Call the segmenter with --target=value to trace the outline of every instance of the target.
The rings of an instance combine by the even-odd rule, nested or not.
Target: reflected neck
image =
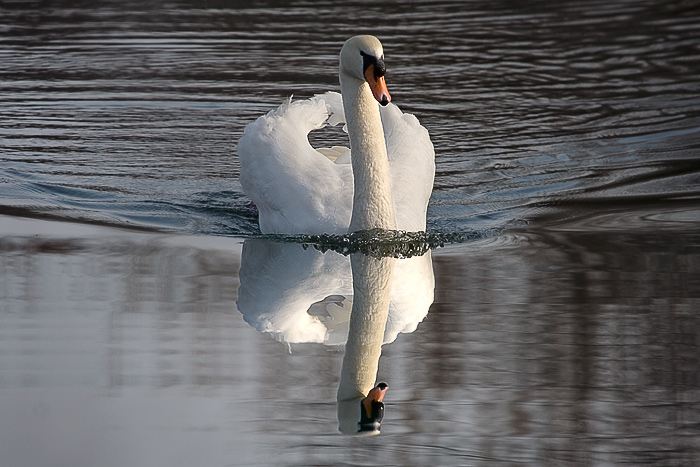
[[[395,258],[374,258],[355,253],[351,258],[354,297],[349,326],[349,331],[341,373],[340,385],[338,391],[338,401],[349,400],[365,397],[374,386],[388,314],[393,271]]]

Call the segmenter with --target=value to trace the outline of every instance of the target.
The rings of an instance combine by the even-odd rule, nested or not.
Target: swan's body
[[[434,176],[434,150],[427,131],[413,115],[403,113],[394,105],[388,102],[390,98],[383,83],[383,52],[380,42],[372,36],[356,36],[346,42],[341,52],[340,63],[341,96],[330,92],[305,101],[287,102],[247,126],[238,146],[241,166],[240,180],[244,190],[258,207],[260,227],[263,233],[299,234],[344,234],[348,232],[376,228],[422,231],[426,226],[426,211]],[[326,125],[346,123],[351,149],[316,150],[308,143],[308,132]]]

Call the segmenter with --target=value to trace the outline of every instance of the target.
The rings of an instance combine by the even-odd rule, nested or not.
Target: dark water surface
[[[625,465],[692,466],[700,464],[700,1],[354,2],[350,5],[308,2],[5,2],[0,5],[0,456],[7,465],[189,466],[194,465],[485,465],[580,466]],[[340,299],[353,293],[347,257],[294,244],[256,251],[240,238],[258,234],[256,215],[240,187],[235,146],[246,124],[292,95],[301,98],[337,88],[337,54],[346,37],[373,32],[385,45],[388,86],[395,102],[427,126],[435,146],[437,171],[427,230],[473,238],[396,264],[394,293],[377,378],[389,382],[382,434],[372,439],[340,436],[335,403],[344,353],[327,344],[343,338]]]
[[[530,216],[533,207],[564,200],[612,198],[617,202],[698,198],[698,150],[700,146],[700,6],[697,2],[600,2],[529,2],[521,7],[499,2],[410,3],[402,2],[357,2],[351,7],[299,3],[284,8],[262,2],[212,2],[201,8],[200,2],[53,3],[45,8],[29,2],[4,2],[0,23],[0,134],[2,145],[0,183],[1,205],[60,216],[134,224],[202,234],[248,234],[256,231],[256,223],[241,206],[248,204],[237,182],[238,164],[233,151],[245,125],[292,94],[301,98],[337,88],[337,55],[344,39],[359,32],[374,32],[385,44],[389,86],[396,104],[417,115],[430,132],[437,152],[437,178],[429,216],[431,230],[448,231],[501,226]]]

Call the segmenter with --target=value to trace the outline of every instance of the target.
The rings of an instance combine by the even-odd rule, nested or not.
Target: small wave
[[[312,247],[322,252],[333,251],[345,255],[359,253],[378,258],[384,257],[407,258],[415,256],[421,256],[431,249],[443,247],[449,244],[462,243],[497,236],[501,230],[494,229],[475,231],[443,233],[413,232],[378,229],[371,229],[340,235],[323,234],[319,235],[265,235],[261,237],[274,241],[289,243],[299,243],[305,248]]]

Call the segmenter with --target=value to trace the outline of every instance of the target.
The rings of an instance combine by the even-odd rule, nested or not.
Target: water
[[[700,460],[700,202],[700,3],[691,1],[512,2],[355,2],[349,7],[299,2],[142,2],[38,5],[17,1],[0,5],[0,419],[0,451],[10,465],[366,465],[697,465]],[[358,33],[375,33],[385,45],[388,87],[396,103],[428,127],[437,152],[435,188],[428,213],[428,232],[463,239],[417,259],[433,269],[434,296],[407,280],[404,293],[413,313],[390,314],[391,342],[383,346],[377,377],[389,383],[382,434],[374,439],[339,436],[336,398],[343,357],[338,347],[287,338],[240,309],[247,271],[263,270],[259,259],[245,266],[251,239],[259,234],[255,213],[239,186],[235,145],[246,124],[293,94],[297,99],[337,88],[337,53],[345,38]],[[304,298],[312,287],[284,288],[277,282],[318,271],[319,296],[351,293],[348,257],[290,243],[291,256],[312,269],[270,269],[265,299]],[[309,316],[331,323],[318,305]]]
[[[99,4],[94,8],[56,6],[37,9],[26,3],[9,3],[3,8],[0,81],[2,157],[0,193],[4,207],[58,216],[217,235],[246,235],[257,231],[237,180],[235,145],[245,125],[292,94],[300,98],[337,88],[337,53],[345,37],[358,32],[373,32],[384,41],[393,100],[406,111],[415,113],[429,130],[436,148],[438,165],[429,229],[444,232],[494,227],[530,217],[533,206],[582,198],[625,198],[633,205],[638,197],[666,200],[697,197],[697,155],[700,129],[698,11],[693,2],[614,2],[579,3],[573,2],[531,2],[521,8],[484,2],[431,4],[361,3],[347,11],[337,6],[246,4],[150,3]]]

